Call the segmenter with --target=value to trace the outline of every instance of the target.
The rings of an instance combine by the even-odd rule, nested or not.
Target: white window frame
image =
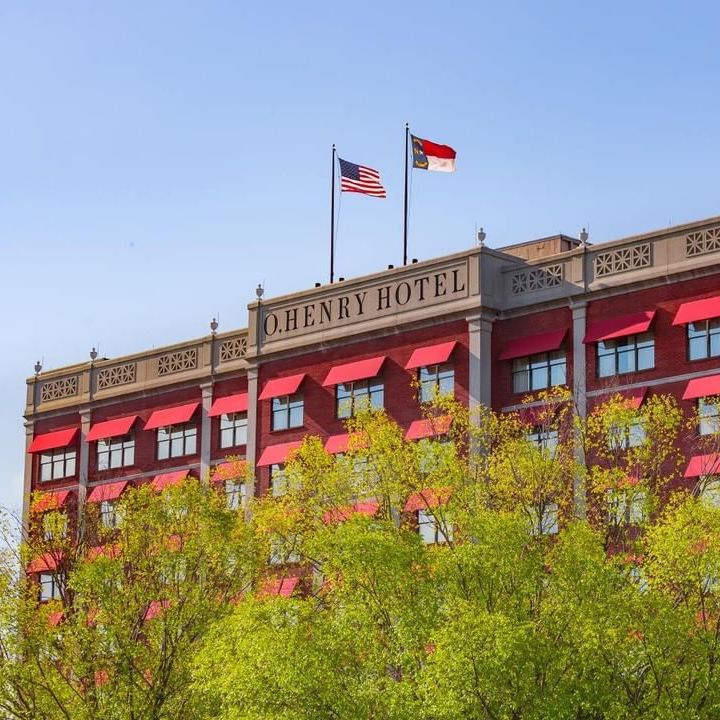
[[[279,464],[274,464],[270,466],[270,484],[271,492],[273,497],[280,497],[288,493],[288,482],[285,463],[281,463]]]
[[[99,439],[97,443],[96,451],[97,457],[97,469],[99,472],[134,465],[135,451],[135,439],[133,433],[122,437]]]
[[[691,361],[711,358],[720,356],[720,318],[712,318],[687,324],[688,360]]]
[[[40,482],[47,482],[65,478],[74,477],[77,473],[77,449],[62,448],[40,454],[39,466]]]
[[[553,502],[548,502],[543,505],[541,518],[535,507],[527,508],[531,518],[531,534],[536,536],[545,535],[554,535],[559,533],[559,507],[557,503]]]
[[[698,416],[698,431],[701,436],[717,434],[720,430],[720,408],[717,402],[711,402],[706,398],[699,398],[697,410]]]
[[[609,521],[618,526],[635,526],[643,523],[647,517],[647,493],[643,490],[610,489],[606,494],[606,504]]]
[[[559,432],[557,428],[545,428],[541,426],[534,426],[532,432],[526,434],[527,441],[535,445],[545,454],[554,456],[557,450],[559,443]]]
[[[558,350],[513,359],[511,368],[513,393],[517,394],[536,391],[567,384],[567,358],[565,350]]]
[[[226,479],[224,483],[224,491],[228,509],[233,510],[238,510],[244,508],[246,503],[246,487],[245,483],[235,479]]]
[[[296,393],[292,395],[279,396],[272,399],[271,404],[271,431],[282,431],[294,428],[304,427],[304,397],[302,393]]]
[[[720,476],[712,475],[707,476],[701,476],[700,481],[701,490],[700,491],[700,498],[708,505],[715,508],[720,508]]]
[[[597,366],[596,371],[597,377],[610,377],[648,370],[655,368],[655,340],[653,332],[650,331],[597,342],[596,351]],[[606,367],[610,361],[612,357],[612,369]],[[622,365],[626,360],[631,360],[627,366]]]
[[[186,424],[174,425],[158,428],[156,439],[156,455],[158,460],[180,457],[197,454],[198,429],[196,424],[190,423]]]
[[[420,367],[418,371],[419,399],[420,403],[430,402],[439,397],[454,397],[455,373],[454,365],[450,363],[445,363]]]
[[[41,602],[46,602],[52,600],[57,600],[61,599],[59,579],[55,573],[40,573],[38,580],[39,584],[39,598]]]
[[[117,500],[102,500],[99,504],[99,514],[101,525],[108,530],[116,529],[119,525],[121,520],[121,515],[118,510]]]
[[[614,424],[609,427],[608,432],[608,446],[613,450],[626,450],[640,446],[646,441],[647,436],[644,424],[642,418],[637,418],[626,424],[620,425]]]
[[[248,428],[247,413],[243,412],[241,413],[233,413],[223,414],[220,416],[219,435],[220,448],[223,449],[247,445],[247,436]]]
[[[336,418],[343,419],[353,417],[362,410],[369,409],[374,410],[384,408],[384,383],[382,379],[370,378],[336,385]]]
[[[426,509],[421,509],[417,511],[417,530],[424,545],[444,544],[453,540],[453,528],[446,523],[441,523],[433,513]]]

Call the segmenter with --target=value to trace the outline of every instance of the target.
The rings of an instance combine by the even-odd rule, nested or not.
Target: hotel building
[[[639,404],[650,393],[673,393],[688,414],[705,407],[703,398],[720,393],[720,217],[599,244],[560,235],[497,249],[482,244],[469,250],[275,298],[260,298],[248,306],[248,326],[118,358],[100,358],[37,374],[27,380],[26,426],[25,518],[33,491],[49,491],[43,503],[75,513],[85,503],[99,503],[112,523],[113,501],[130,485],[153,482],[158,489],[189,474],[202,477],[229,456],[245,457],[255,469],[255,487],[229,489],[233,503],[241,493],[266,494],[285,460],[306,434],[321,436],[332,453],[345,449],[344,420],[362,399],[382,408],[414,438],[424,435],[419,394],[440,387],[471,408],[482,404],[502,412],[518,408],[524,396],[554,385],[567,385],[574,390],[579,414],[609,391],[619,390]],[[714,457],[688,457],[687,476],[716,471]]]

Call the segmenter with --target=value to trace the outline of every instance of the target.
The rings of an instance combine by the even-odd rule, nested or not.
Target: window
[[[529,508],[529,512],[532,520],[531,531],[531,535],[546,535],[557,534],[559,530],[558,519],[559,509],[557,503],[550,502],[543,505],[541,514],[536,508]]]
[[[58,579],[54,574],[40,574],[39,578],[40,594],[40,601],[45,601],[61,599],[60,589]]]
[[[513,382],[513,392],[518,393],[539,390],[554,386],[563,385],[566,381],[566,357],[564,351],[538,354],[513,360],[512,370]]]
[[[609,521],[617,525],[625,525],[623,524],[636,525],[640,524],[645,520],[646,514],[646,507],[647,497],[645,491],[608,490],[606,496]]]
[[[229,479],[225,481],[224,489],[228,508],[232,510],[236,510],[245,506],[245,484],[235,480]]]
[[[608,444],[610,449],[616,451],[637,447],[643,444],[646,439],[646,434],[644,426],[641,419],[637,419],[626,425],[612,425],[608,431]]]
[[[419,369],[419,398],[420,402],[430,402],[438,396],[454,396],[454,369],[452,365],[448,364],[425,366]]]
[[[47,542],[51,542],[60,539],[65,538],[67,534],[68,519],[66,514],[54,512],[44,513],[42,520],[43,539]]]
[[[606,377],[650,369],[654,367],[654,336],[649,332],[616,339],[600,341],[597,345],[597,358],[598,362],[597,373],[599,377]]]
[[[270,550],[270,557],[269,561],[271,565],[279,565],[289,563],[299,563],[301,558],[298,548],[300,538],[297,536],[292,536],[287,538],[272,538]]]
[[[443,526],[431,513],[425,510],[419,510],[417,515],[418,531],[424,544],[433,544],[444,543],[452,540],[452,529]]]
[[[40,475],[41,481],[49,481],[74,476],[76,473],[76,450],[61,449],[53,452],[40,454]]]
[[[690,360],[694,360],[720,356],[720,319],[712,319],[687,324],[688,338],[688,356]]]
[[[291,428],[302,427],[304,420],[304,403],[302,394],[296,394],[294,395],[277,397],[272,399],[272,430],[275,431],[285,430]]]
[[[108,529],[114,529],[118,527],[120,520],[120,514],[118,511],[116,501],[110,500],[105,500],[100,503],[100,519],[102,526]]]
[[[526,439],[537,446],[540,450],[549,455],[555,455],[559,441],[558,429],[545,429],[539,426],[533,427],[533,432],[527,434]]]
[[[99,440],[97,444],[97,470],[100,471],[134,465],[135,444],[134,437],[130,436],[126,436],[122,438],[104,439]]]
[[[363,409],[381,409],[384,405],[384,387],[382,381],[373,380],[362,380],[338,384],[336,390],[336,413],[338,418],[348,418],[353,416]]]
[[[701,478],[701,488],[700,496],[703,501],[712,507],[720,508],[720,477],[714,476],[705,476]]]
[[[272,495],[278,497],[286,494],[288,487],[284,464],[276,464],[271,466],[270,473],[270,479]]]
[[[700,435],[711,435],[720,432],[720,408],[717,402],[711,402],[704,398],[698,399],[698,427]]]
[[[422,474],[427,474],[447,466],[454,456],[455,448],[454,442],[446,435],[442,435],[435,438],[425,438],[418,441],[418,447],[419,451],[418,460],[418,469]]]
[[[221,414],[220,423],[220,448],[228,448],[247,444],[247,417],[246,413]]]
[[[195,454],[197,450],[197,430],[196,426],[184,425],[161,427],[157,432],[157,456],[159,460]]]

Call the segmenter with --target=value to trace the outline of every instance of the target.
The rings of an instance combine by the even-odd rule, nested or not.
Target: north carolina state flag
[[[443,145],[411,135],[413,158],[413,168],[417,168],[426,170],[444,172],[454,172],[456,153],[454,149],[446,145]]]

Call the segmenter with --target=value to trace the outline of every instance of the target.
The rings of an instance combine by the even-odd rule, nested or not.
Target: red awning
[[[686,478],[698,477],[705,475],[715,475],[720,473],[720,454],[716,453],[705,455],[692,456],[684,474]]]
[[[63,555],[60,551],[55,553],[46,553],[32,560],[26,569],[27,574],[40,573],[55,570],[60,562],[62,561]]]
[[[648,387],[635,388],[618,391],[611,391],[601,396],[595,398],[592,404],[594,407],[609,401],[613,396],[618,395],[624,402],[628,409],[639,409],[643,403],[648,393]]]
[[[150,416],[145,426],[144,430],[150,430],[168,426],[187,423],[192,417],[199,405],[199,401],[188,404],[154,411]]]
[[[263,451],[257,463],[258,467],[280,464],[284,463],[288,459],[292,452],[301,447],[302,441],[295,441],[266,447]]]
[[[452,488],[447,487],[441,488],[428,488],[412,494],[408,499],[404,507],[404,512],[413,512],[443,505],[448,502],[452,493]]]
[[[377,501],[364,501],[336,508],[326,511],[323,515],[323,523],[328,524],[342,522],[348,519],[353,515],[358,514],[370,517],[374,517],[380,508],[380,503]]]
[[[248,406],[248,393],[239,393],[215,399],[208,414],[209,418],[225,414],[247,412]]]
[[[559,349],[565,338],[567,330],[565,329],[545,333],[528,336],[508,341],[504,346],[499,358],[501,360],[509,360],[522,357],[530,356]]]
[[[48,624],[54,627],[59,625],[62,621],[64,617],[64,611],[57,611],[49,614],[48,617]]]
[[[69,429],[61,430],[35,436],[28,450],[29,453],[35,453],[55,449],[67,447],[73,442],[78,432],[78,428],[71,428]]]
[[[64,506],[70,494],[70,490],[61,490],[63,491],[47,492],[42,494],[31,506],[31,512],[35,513],[39,513],[58,509]]]
[[[189,471],[186,470],[172,472],[159,474],[154,477],[151,483],[152,488],[158,492],[162,491],[167,487],[177,485],[187,478]]]
[[[117,543],[107,545],[91,547],[87,553],[87,559],[91,561],[101,557],[112,559],[119,557],[121,553],[120,545]]]
[[[441,364],[447,362],[457,343],[456,341],[451,341],[443,343],[415,349],[405,367],[407,370],[433,365]]]
[[[346,453],[350,448],[350,444],[351,436],[354,435],[353,449],[366,448],[368,444],[368,439],[359,432],[354,434],[347,433],[330,436],[326,441],[324,447],[325,451],[330,454]]]
[[[212,483],[218,484],[230,480],[239,480],[244,481],[247,471],[247,464],[245,459],[239,459],[237,460],[229,461],[216,465],[212,471],[210,479]]]
[[[258,400],[266,400],[278,397],[292,395],[296,393],[305,376],[305,373],[301,373],[290,376],[272,379],[265,383],[262,391],[259,396]]]
[[[681,304],[677,312],[673,321],[673,325],[681,325],[713,318],[720,318],[720,295],[708,298],[689,302]]]
[[[599,341],[612,339],[645,332],[648,330],[655,316],[655,311],[653,310],[597,321],[589,324],[583,342],[586,344],[594,343]]]
[[[695,399],[705,397],[720,395],[720,375],[706,376],[708,377],[697,378],[689,381],[683,394],[682,399]]]
[[[441,416],[434,418],[429,418],[413,421],[410,425],[405,435],[405,440],[415,440],[448,434],[452,418],[449,416]]]
[[[324,387],[375,377],[378,375],[387,356],[376,357],[335,366],[330,370],[323,383]]]
[[[100,422],[93,425],[86,437],[88,442],[102,439],[118,437],[128,434],[138,415],[133,415],[126,417]]]
[[[164,600],[160,601],[156,600],[150,603],[143,616],[143,620],[149,620],[159,616],[170,606],[170,600]]]
[[[92,489],[87,498],[87,502],[92,503],[99,503],[105,501],[110,501],[118,499],[128,485],[128,481],[119,481],[96,486]]]
[[[270,580],[263,584],[259,591],[259,595],[264,596],[273,596],[290,597],[299,583],[300,579],[299,577],[289,577],[285,578],[282,578]]]
[[[545,425],[556,421],[556,416],[563,406],[563,403],[540,403],[538,404],[525,404],[516,410],[520,421],[524,424],[534,426]]]

